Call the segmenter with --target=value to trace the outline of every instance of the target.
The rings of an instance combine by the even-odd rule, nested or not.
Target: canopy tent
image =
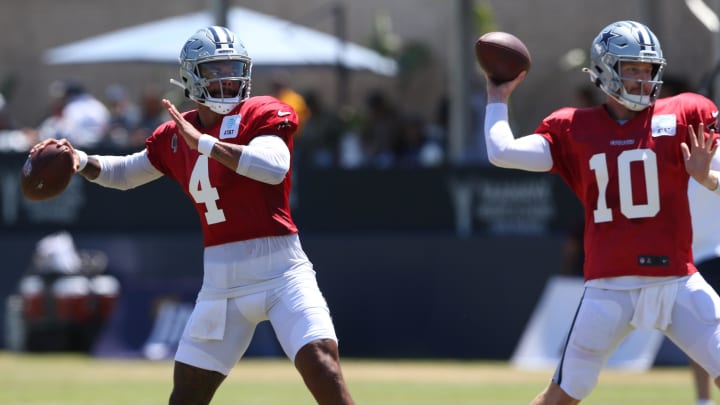
[[[335,36],[265,14],[239,7],[233,7],[228,10],[227,19],[228,27],[237,34],[246,47],[255,66],[339,66],[353,70],[364,70],[386,76],[394,76],[397,72],[396,62],[368,48],[339,40]],[[168,18],[115,31],[50,49],[44,53],[45,62],[52,65],[109,62],[130,62],[135,61],[169,63],[177,63],[180,50],[185,42],[197,29],[215,24],[212,12],[203,11],[190,14]]]

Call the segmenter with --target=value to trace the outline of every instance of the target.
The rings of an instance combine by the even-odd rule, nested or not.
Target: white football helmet
[[[662,83],[662,77],[666,63],[658,40],[654,33],[645,25],[634,21],[620,21],[609,25],[603,29],[593,41],[590,52],[591,67],[583,70],[590,74],[591,81],[607,94],[627,108],[634,111],[640,111],[654,104],[659,94]],[[628,94],[623,84],[623,78],[619,75],[621,62],[643,62],[653,64],[652,80],[637,80],[642,83],[652,83],[652,89],[648,94],[642,93],[638,95]]]
[[[219,114],[227,114],[243,101],[249,97],[251,86],[251,72],[252,62],[243,44],[239,41],[234,33],[225,27],[212,26],[199,30],[188,39],[183,47],[179,58],[181,83],[172,79],[171,82],[185,89],[185,95],[196,102],[206,105],[213,111]]]

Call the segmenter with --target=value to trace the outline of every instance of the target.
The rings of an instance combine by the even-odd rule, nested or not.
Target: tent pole
[[[470,74],[473,64],[471,34],[470,35],[472,10],[471,0],[452,0],[453,11],[451,29],[450,41],[448,45],[451,62],[448,67],[448,78],[450,101],[450,109],[447,158],[451,164],[459,164],[465,161],[468,138],[470,132]]]
[[[334,4],[332,9],[334,24],[335,34],[340,42],[340,49],[338,49],[336,67],[337,79],[337,89],[336,100],[339,106],[344,106],[348,103],[349,89],[349,72],[342,58],[346,46],[347,38],[346,13],[345,6],[339,1]]]
[[[212,0],[211,9],[212,7],[212,13],[214,17],[214,21],[215,25],[226,27],[228,26],[227,22],[228,6],[228,0]]]

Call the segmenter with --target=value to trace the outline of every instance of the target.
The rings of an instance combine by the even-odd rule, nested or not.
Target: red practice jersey
[[[220,163],[201,154],[196,150],[191,150],[176,129],[175,121],[170,121],[158,127],[145,143],[151,163],[165,175],[177,181],[193,202],[201,220],[205,247],[262,237],[278,236],[297,233],[297,228],[292,219],[289,204],[289,196],[291,185],[291,174],[287,173],[284,180],[278,185],[268,184],[237,174]],[[246,146],[253,138],[263,135],[277,135],[286,142],[292,157],[293,145],[293,135],[298,126],[297,115],[291,107],[270,96],[258,96],[247,99],[213,127],[201,128],[202,132],[217,138],[221,141]],[[198,123],[198,110],[193,110],[182,114],[190,123]]]
[[[544,120],[535,131],[549,141],[554,164],[552,171],[559,174],[579,198],[585,209],[584,247],[585,251],[584,275],[586,280],[601,278],[634,275],[639,276],[682,276],[696,272],[691,251],[692,233],[687,193],[689,176],[686,171],[680,144],[688,140],[688,126],[703,123],[708,128],[715,128],[718,111],[713,102],[698,94],[684,93],[676,96],[657,100],[654,106],[644,110],[622,125],[612,118],[602,106],[582,109],[567,108],[556,111]]]

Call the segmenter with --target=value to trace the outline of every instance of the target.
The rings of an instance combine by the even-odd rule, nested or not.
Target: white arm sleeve
[[[124,156],[93,156],[99,160],[101,168],[100,174],[96,179],[92,181],[105,187],[123,190],[127,190],[147,183],[162,177],[163,174],[153,166],[147,156],[146,150],[144,150],[133,154]]]
[[[284,141],[278,136],[274,135],[263,135],[255,138],[247,145],[244,147],[238,162],[237,173],[261,182],[274,185],[279,184],[282,182],[290,168],[290,153],[288,148]]]
[[[519,169],[536,172],[546,172],[552,168],[553,162],[548,141],[539,134],[532,134],[515,139],[508,122],[507,104],[502,103],[492,103],[487,105],[485,119],[485,140],[489,161],[494,165],[499,167]]]

